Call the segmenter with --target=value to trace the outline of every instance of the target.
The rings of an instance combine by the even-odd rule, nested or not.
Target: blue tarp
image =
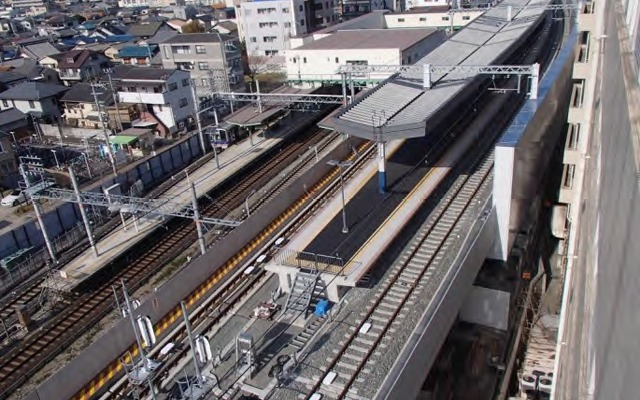
[[[325,299],[321,299],[316,305],[315,310],[315,315],[319,317],[323,317],[326,316],[329,308],[329,301]]]

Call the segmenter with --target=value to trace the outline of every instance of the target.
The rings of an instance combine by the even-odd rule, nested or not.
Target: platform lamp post
[[[353,165],[354,161],[344,161],[340,162],[336,160],[329,160],[327,164],[338,167],[340,172],[341,198],[342,196],[342,216],[343,224],[342,233],[348,233],[349,231],[347,224],[346,215],[346,208],[344,188],[344,173],[343,175],[344,168],[348,168],[349,166]]]

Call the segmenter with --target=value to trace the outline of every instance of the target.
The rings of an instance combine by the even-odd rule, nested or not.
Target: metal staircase
[[[318,271],[307,272],[299,271],[296,274],[283,311],[283,314],[289,312],[306,312],[308,309],[314,296],[314,293],[318,279]]]

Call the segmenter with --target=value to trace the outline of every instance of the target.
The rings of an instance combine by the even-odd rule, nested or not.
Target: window
[[[303,63],[307,63],[307,58],[305,57],[303,57]]]
[[[443,16],[442,19],[442,21],[449,21],[449,17],[447,16]]]
[[[198,62],[198,69],[201,70],[208,70],[209,68],[208,63],[206,62]]]
[[[31,100],[29,100],[29,105],[31,109],[35,109],[35,102]]]
[[[302,12],[303,10],[303,5],[299,5],[299,11]]]
[[[128,87],[127,90],[129,92],[137,92],[137,88],[135,87]]]
[[[177,87],[177,83],[173,82],[175,83],[170,83],[168,86],[168,90],[171,91],[177,90],[178,86]]]
[[[182,80],[182,86],[184,87],[189,86],[190,83],[188,78],[186,78]]]
[[[205,46],[201,45],[197,45],[195,46],[196,52],[196,54],[206,54],[206,50]]]
[[[163,111],[163,107],[162,105],[158,105],[158,112],[162,112]]]
[[[297,58],[293,58],[291,59],[294,64],[297,63]]]
[[[467,21],[471,19],[471,17],[469,16],[462,16],[462,20],[467,20]]]
[[[182,108],[186,107],[188,104],[188,102],[186,98],[183,98],[179,100],[179,107]]]
[[[337,57],[335,57],[335,63],[338,64],[339,62],[339,58]]]
[[[190,54],[191,52],[191,47],[187,45],[181,45],[177,46],[172,46],[172,50],[173,54]]]
[[[8,101],[6,100],[2,100],[3,105],[4,107],[8,107],[9,105],[8,106]]]
[[[403,18],[399,18],[398,17],[397,22],[405,22],[405,19]]]
[[[329,2],[327,1],[325,1],[325,8],[328,9],[329,9]]]
[[[289,8],[283,8],[282,11],[282,13],[288,14],[289,12]]]
[[[260,14],[266,14],[274,12],[276,12],[276,8],[259,8],[258,10],[257,8],[257,13]]]
[[[259,24],[259,28],[276,27],[278,26],[278,23],[276,22],[260,22]]]
[[[305,20],[303,19],[300,20],[300,25],[303,26],[305,26]]]
[[[275,36],[267,36],[263,37],[263,42],[270,43],[272,43],[276,41],[277,37]]]
[[[575,165],[573,164],[564,164],[563,170],[563,174],[562,183],[563,188],[571,189],[573,185],[573,183],[575,172]]]
[[[265,50],[265,55],[268,56],[273,56],[278,55],[279,50]]]
[[[256,37],[250,37],[250,42],[254,43],[258,42],[257,41]]]
[[[289,22],[285,22],[284,24],[284,28],[289,28],[291,27],[291,23]]]
[[[425,17],[420,17],[419,20],[421,22],[426,22],[427,20],[427,18]]]
[[[567,135],[566,148],[572,150],[578,149],[578,145],[580,136],[580,123],[570,123],[568,126],[568,131]]]

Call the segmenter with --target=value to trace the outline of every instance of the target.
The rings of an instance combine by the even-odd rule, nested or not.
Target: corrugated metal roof
[[[382,83],[379,87],[362,97],[335,117],[336,126],[347,133],[359,136],[371,134],[373,126],[379,127],[382,132],[396,133],[403,130],[402,125],[413,125],[422,124],[459,93],[476,74],[460,73],[436,74],[431,77],[435,85],[426,92],[422,87],[423,72],[404,72]],[[468,25],[439,47],[415,63],[417,65],[429,64],[436,65],[489,65],[499,62],[501,55],[524,33],[533,25],[545,11],[542,6],[515,11],[511,23],[506,22],[506,8],[495,8],[491,9]],[[543,5],[548,4],[550,0],[510,0],[514,7],[536,4]],[[375,118],[372,112],[384,108],[384,113],[377,111]],[[382,98],[382,102],[375,101]]]

